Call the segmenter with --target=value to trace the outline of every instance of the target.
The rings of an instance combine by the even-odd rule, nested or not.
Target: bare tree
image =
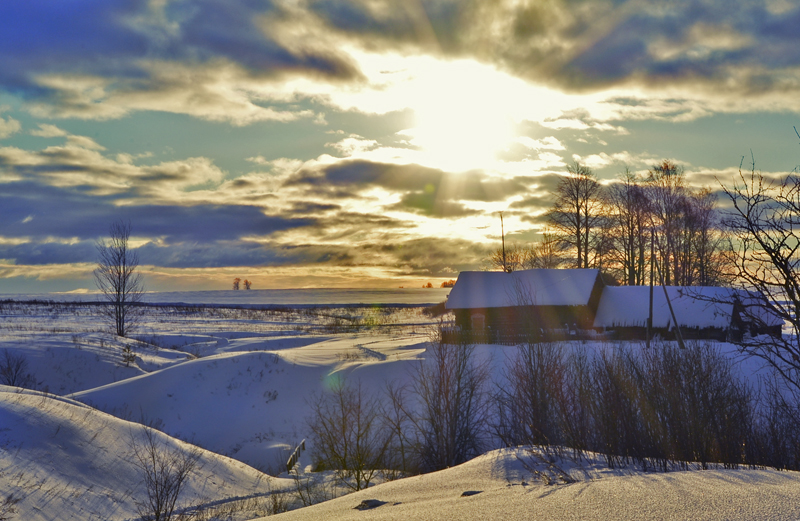
[[[564,262],[558,236],[547,229],[542,230],[542,240],[533,244],[527,249],[522,262],[523,268],[528,269],[554,269],[560,267]]]
[[[118,221],[110,226],[109,240],[100,240],[96,245],[98,253],[98,262],[94,272],[95,283],[107,302],[106,315],[113,326],[117,335],[125,337],[134,326],[139,314],[137,305],[141,302],[144,292],[141,276],[137,271],[139,264],[139,259],[137,253],[129,247],[131,228],[130,222]]]
[[[382,414],[385,425],[391,432],[391,442],[385,458],[387,471],[405,475],[419,470],[419,462],[415,456],[418,452],[415,444],[412,414],[409,410],[408,403],[408,387],[389,381],[385,390],[388,401],[383,408]]]
[[[641,179],[626,168],[619,181],[609,186],[606,207],[609,269],[626,285],[642,285],[648,281],[648,268],[653,261],[668,285],[691,286],[695,285],[708,286],[721,285],[731,281],[727,236],[721,224],[715,194],[708,189],[693,190],[685,185],[684,169],[666,160],[652,167],[646,179]],[[654,254],[651,260],[651,240],[655,243]]]
[[[509,272],[527,269],[547,268],[551,269],[558,268],[564,261],[562,254],[561,241],[557,235],[546,229],[542,233],[542,237],[540,241],[525,245],[521,245],[517,243],[510,243],[505,248],[505,253],[501,247],[491,253],[486,263],[489,269],[496,269]]]
[[[180,494],[196,467],[200,456],[200,451],[196,446],[185,450],[168,448],[164,442],[158,439],[158,435],[153,428],[144,426],[142,429],[143,441],[132,434],[133,463],[141,472],[147,495],[146,501],[137,501],[137,508],[142,521],[168,521],[173,519]]]
[[[17,512],[16,504],[20,502],[22,498],[18,496],[15,497],[13,493],[10,493],[4,497],[0,496],[0,521],[7,521],[13,518]]]
[[[683,285],[710,286],[720,286],[729,285],[733,280],[734,274],[730,240],[727,233],[722,224],[721,217],[717,208],[717,197],[709,188],[690,193],[687,200],[688,209],[685,230],[688,253],[684,262],[688,265],[685,270],[687,274]]]
[[[389,446],[391,432],[381,424],[381,411],[376,397],[366,397],[360,382],[353,387],[343,381],[335,383],[330,392],[318,396],[311,402],[312,416],[307,423],[312,435],[312,444],[317,457],[323,466],[335,470],[342,483],[356,491],[368,487],[375,473],[381,468],[385,454]]]
[[[488,370],[485,364],[476,363],[473,357],[474,346],[467,344],[448,344],[443,342],[439,332],[429,343],[425,353],[425,359],[421,360],[412,376],[412,390],[418,401],[417,413],[413,419],[419,439],[420,463],[424,471],[438,470],[457,465],[482,453],[487,423],[487,394]]]
[[[235,290],[239,290],[240,288],[241,279],[237,277],[233,280],[233,284],[232,289]]]
[[[800,178],[793,175],[772,182],[756,171],[754,161],[752,169],[748,175],[743,174],[740,167],[738,183],[731,187],[721,187],[734,205],[725,221],[731,231],[736,249],[736,278],[746,289],[755,290],[750,302],[745,302],[744,312],[751,323],[767,327],[776,316],[791,328],[792,334],[778,338],[746,337],[741,345],[747,353],[761,357],[777,370],[787,384],[800,391],[800,271]]]
[[[523,268],[524,248],[518,244],[514,243],[510,243],[506,246],[500,247],[491,253],[486,262],[489,269],[498,269],[502,271],[509,272],[516,271]]]
[[[609,236],[610,248],[609,259],[614,270],[624,285],[642,285],[646,283],[647,264],[649,260],[650,221],[649,206],[641,180],[626,168],[619,182],[611,185],[608,191],[608,210],[610,230]]]
[[[0,383],[11,386],[26,388],[32,388],[36,385],[36,380],[28,371],[28,365],[26,357],[20,353],[14,353],[9,349],[4,349],[3,357],[0,361]]]
[[[247,279],[243,279],[242,283],[244,286],[245,290],[250,290],[252,285],[252,282]]]
[[[562,177],[555,191],[556,198],[553,206],[548,214],[549,221],[554,230],[564,244],[576,251],[575,268],[590,268],[590,251],[594,245],[595,233],[603,218],[602,205],[602,187],[597,181],[592,170],[577,162],[567,168],[569,175]]]
[[[498,413],[495,427],[497,436],[508,446],[524,445],[555,445],[563,442],[557,414],[565,381],[565,366],[562,353],[563,349],[561,345],[541,342],[527,342],[519,346],[512,357],[507,361],[503,383],[499,389],[496,399]]]
[[[650,215],[659,232],[655,236],[657,261],[666,285],[678,285],[683,284],[683,265],[680,254],[683,247],[686,209],[686,192],[684,168],[668,160],[664,160],[650,169],[647,181],[647,195],[650,205]]]

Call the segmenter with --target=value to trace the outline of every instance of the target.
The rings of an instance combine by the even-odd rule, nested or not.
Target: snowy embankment
[[[140,440],[144,430],[141,425],[119,419],[69,399],[0,385],[0,502],[10,499],[6,507],[7,519],[36,520],[81,520],[138,519],[136,504],[146,499],[141,470],[135,464],[132,448],[132,439]],[[191,475],[179,500],[179,505],[213,507],[248,498],[263,498],[272,491],[289,489],[294,485],[288,480],[271,478],[240,462],[206,451],[200,451],[196,472]],[[189,451],[193,447],[155,431],[158,442],[170,451]]]
[[[346,335],[338,338],[318,338],[318,343],[310,343],[308,338],[272,338],[248,337],[232,339],[221,348],[230,351],[203,357],[140,376],[71,395],[71,397],[120,417],[137,421],[143,418],[174,437],[189,440],[209,450],[232,457],[273,475],[284,472],[289,453],[308,433],[306,426],[308,403],[314,395],[328,388],[331,381],[355,372],[354,378],[363,380],[377,392],[381,391],[384,382],[406,377],[407,365],[402,361],[416,356],[422,349],[420,338],[396,337],[360,337]]]
[[[589,456],[578,462],[555,458],[553,464],[528,449],[502,449],[490,452],[454,468],[382,484],[372,488],[299,510],[281,514],[279,519],[372,520],[479,520],[494,519],[506,521],[536,519],[559,520],[589,519],[648,520],[796,520],[800,518],[800,473],[769,470],[731,470],[679,471],[664,473],[642,472],[634,468],[610,469],[600,459]],[[541,475],[545,475],[555,484],[544,484]],[[573,482],[565,484],[565,474]],[[367,511],[356,508],[373,506]]]

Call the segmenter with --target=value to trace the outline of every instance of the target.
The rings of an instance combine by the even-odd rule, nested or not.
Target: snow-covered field
[[[288,454],[308,435],[309,401],[341,377],[359,381],[370,392],[381,392],[389,381],[408,382],[412,361],[424,356],[426,343],[437,320],[424,315],[419,307],[372,306],[344,307],[328,301],[327,307],[300,306],[268,309],[154,305],[142,319],[132,340],[113,337],[92,305],[3,303],[0,307],[0,351],[24,356],[36,388],[47,393],[0,387],[0,519],[4,511],[14,519],[137,519],[136,503],[143,497],[141,473],[132,460],[131,440],[142,435],[140,421],[158,427],[163,443],[177,451],[189,450],[186,441],[202,448],[198,468],[181,498],[184,505],[206,505],[206,518],[247,519],[281,510],[269,498],[279,496],[289,503],[297,483],[284,472]],[[610,470],[598,459],[546,461],[524,450],[500,450],[446,471],[381,484],[363,491],[282,515],[295,518],[456,519],[516,518],[715,519],[800,519],[800,475],[768,470],[714,470],[657,474],[630,468]],[[477,355],[489,360],[497,374],[512,347],[478,346]],[[546,485],[538,473],[564,470],[575,482]],[[368,513],[353,509],[365,498],[383,502]],[[752,379],[757,364],[744,360],[738,368]],[[298,467],[312,478],[307,448]],[[123,356],[127,345],[136,357],[126,365]],[[465,490],[481,493],[461,498]]]

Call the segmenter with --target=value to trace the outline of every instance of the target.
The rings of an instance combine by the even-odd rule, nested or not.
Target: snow
[[[381,305],[431,305],[444,301],[451,288],[414,288],[368,289],[362,288],[340,289],[322,288],[324,289],[269,289],[198,291],[146,292],[142,301],[153,304],[163,304],[259,306],[283,306],[302,307],[348,305],[364,305],[368,306]],[[94,292],[77,294],[73,293],[16,294],[0,294],[0,299],[84,302],[102,301],[101,294]]]
[[[208,504],[233,498],[262,498],[271,491],[293,489],[294,483],[286,479],[285,461],[298,442],[308,436],[309,400],[342,377],[360,381],[367,392],[380,393],[389,382],[408,382],[413,361],[423,357],[429,331],[437,321],[421,314],[418,308],[331,308],[321,313],[307,308],[289,311],[207,309],[181,313],[167,307],[153,308],[140,325],[137,341],[110,336],[92,306],[1,305],[0,348],[24,354],[37,381],[59,395],[0,387],[0,491],[21,498],[15,519],[95,519],[124,520],[137,518],[133,498],[142,496],[142,484],[131,459],[130,436],[140,428],[129,420],[154,422],[165,434],[158,435],[173,448],[185,449],[184,439],[204,449],[201,469],[184,496],[188,502]],[[797,519],[800,515],[800,474],[750,469],[660,473],[644,472],[637,468],[611,469],[593,455],[578,462],[567,459],[554,460],[556,467],[521,449],[493,451],[453,469],[380,484],[367,490],[282,515],[287,518],[370,519],[602,518],[625,519]],[[490,362],[495,377],[516,346],[478,345],[476,355]],[[568,473],[575,482],[545,485],[536,472],[558,476],[559,469]],[[737,362],[741,374],[755,379],[761,368],[752,358]],[[615,349],[617,344],[565,342],[565,349]],[[352,509],[367,498],[386,503],[366,513]],[[297,467],[310,477],[310,443]],[[133,349],[136,359],[126,368],[121,356],[126,345]],[[735,356],[735,346],[719,343],[720,349]],[[341,326],[353,323],[364,326],[356,330]],[[469,497],[460,497],[464,491],[481,491]]]
[[[547,457],[528,448],[495,450],[451,469],[387,483],[300,510],[281,514],[279,519],[374,520],[471,520],[502,519],[507,521],[533,519],[563,520],[584,519],[651,520],[751,520],[755,519],[794,520],[800,518],[800,477],[798,473],[769,470],[738,470],[722,469],[660,473],[643,472],[637,468],[609,469],[600,458],[590,454],[581,461],[557,458],[551,464]],[[354,508],[367,499],[379,500],[382,504],[366,512]],[[545,484],[535,473],[548,474],[557,484]],[[575,482],[565,483],[557,477],[566,474]],[[479,493],[463,497],[468,491]]]
[[[687,327],[716,327],[725,329],[730,326],[733,304],[723,302],[731,300],[731,289],[711,287],[692,287],[688,293],[687,288],[667,286],[666,289],[679,325]],[[593,327],[636,326],[645,327],[648,320],[650,287],[646,286],[604,287]],[[666,328],[674,324],[664,292],[664,288],[656,285],[653,289],[653,328]]]
[[[468,309],[505,307],[529,304],[558,306],[575,305],[587,305],[598,276],[598,269],[566,269],[560,270],[538,269],[516,271],[511,273],[480,271],[471,271],[461,272],[448,298],[446,306],[449,309]]]
[[[717,287],[688,287],[666,286],[666,291],[669,297],[678,324],[683,327],[715,327],[724,329],[729,328],[734,307],[732,301],[736,297],[747,306],[747,313],[760,318],[767,325],[781,325],[782,321],[767,310],[747,292]],[[645,327],[649,313],[649,302],[650,288],[645,286],[604,287],[593,327],[627,327],[634,326]],[[664,287],[657,286],[653,287],[653,328],[667,328],[675,325],[664,293]]]
[[[20,500],[15,506],[21,519],[28,521],[60,519],[95,520],[138,518],[135,501],[145,496],[138,469],[134,465],[130,442],[131,436],[141,438],[141,426],[111,416],[71,400],[34,391],[23,391],[15,387],[0,386],[0,488],[4,500],[9,494]],[[269,477],[239,462],[203,450],[198,463],[198,472],[192,476],[181,498],[189,498],[194,505],[210,501],[249,497],[262,497],[271,491],[289,489],[293,484],[288,480]],[[155,432],[160,441],[177,450],[187,450],[186,444]]]
[[[317,393],[323,390],[334,374],[356,373],[355,378],[373,382],[378,392],[384,379],[404,378],[408,364],[397,363],[418,353],[425,338],[379,336],[364,340],[348,334],[340,338],[322,338],[308,345],[295,339],[280,339],[267,345],[274,349],[283,341],[292,348],[266,351],[262,339],[242,338],[230,341],[223,348],[232,351],[204,357],[157,371],[71,395],[76,399],[119,416],[137,419],[143,414],[147,418],[160,420],[164,431],[178,438],[190,440],[210,450],[233,457],[268,473],[279,472],[288,457],[285,449],[298,443],[307,434],[305,424],[307,403]],[[372,376],[376,369],[381,373],[379,377]]]

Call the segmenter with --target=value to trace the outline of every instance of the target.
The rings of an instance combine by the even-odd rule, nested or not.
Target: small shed
[[[544,335],[549,332],[588,329],[592,326],[603,289],[603,284],[598,269],[535,269],[509,272],[470,271],[461,273],[448,297],[446,308],[453,311],[457,328],[462,332],[469,332],[473,338],[495,343],[516,343],[523,337],[528,338]]]

